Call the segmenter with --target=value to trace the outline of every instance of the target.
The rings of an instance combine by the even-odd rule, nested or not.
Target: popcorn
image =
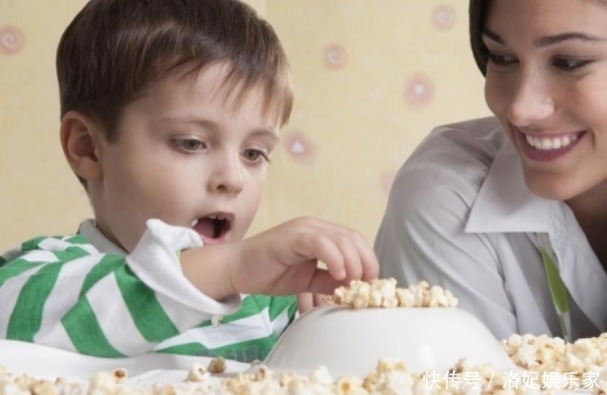
[[[211,317],[211,320],[212,326],[216,328],[219,327],[220,323],[223,318],[224,317],[217,315],[215,315]]]
[[[396,286],[397,282],[393,277],[386,279],[378,279],[374,280],[370,283],[358,280],[351,281],[348,287],[339,287],[335,290],[329,304],[359,308],[371,308],[380,307],[384,308],[405,307],[456,307],[458,301],[451,292],[438,286],[434,286],[430,288],[428,282],[422,281],[416,285],[412,285],[407,288],[399,288]]]
[[[525,370],[506,372],[499,371],[489,364],[473,365],[466,359],[460,359],[448,372],[409,372],[404,361],[399,359],[381,358],[373,370],[364,377],[352,376],[333,378],[326,367],[321,366],[306,376],[295,372],[282,372],[276,377],[272,371],[262,364],[247,372],[222,378],[211,378],[212,374],[225,373],[227,365],[224,358],[213,358],[206,367],[198,362],[192,366],[184,382],[146,387],[127,385],[128,371],[124,368],[95,373],[87,383],[77,383],[61,378],[54,380],[41,380],[24,375],[14,376],[0,365],[0,395],[187,395],[193,394],[202,395],[264,394],[273,395],[480,395],[536,395],[550,393],[564,389],[590,389],[592,394],[607,395],[607,333],[595,338],[580,339],[573,343],[543,335],[513,335],[502,341],[502,345],[515,364]],[[452,307],[458,302],[450,292],[436,286],[431,287],[425,282],[406,288],[398,288],[393,278],[371,282],[352,282],[349,288],[340,287],[333,296],[333,301],[345,305],[359,308],[372,307]]]
[[[97,391],[100,393],[113,393],[117,390],[119,382],[123,380],[124,376],[120,377],[114,372],[98,372],[93,375],[90,381],[90,387],[91,391]]]
[[[336,384],[335,393],[339,395],[368,395],[368,392],[362,387],[363,381],[360,377],[348,376],[339,379]]]
[[[208,381],[211,374],[220,374],[225,372],[226,368],[226,362],[224,358],[218,357],[220,358],[213,358],[206,367],[198,363],[194,363],[192,367],[189,371],[186,380],[189,382],[203,382]]]
[[[208,371],[213,374],[220,374],[225,372],[226,368],[226,363],[224,358],[218,357],[220,358],[215,358],[211,360],[208,367]]]
[[[319,367],[307,376],[296,373],[282,372],[278,380],[274,378],[273,372],[262,365],[254,371],[237,375],[216,381],[207,380],[210,368],[198,363],[194,364],[186,382],[168,385],[145,387],[123,386],[127,373],[125,369],[96,373],[87,384],[70,383],[64,379],[54,381],[33,379],[27,376],[12,377],[9,373],[0,370],[0,394],[13,395],[29,394],[50,395],[82,395],[86,394],[103,395],[184,395],[188,394],[209,395],[251,394],[286,395],[436,395],[519,395],[523,393],[534,395],[539,391],[525,391],[505,386],[506,380],[505,374],[498,373],[489,365],[471,366],[467,360],[460,360],[447,374],[439,372],[409,373],[403,360],[383,358],[379,360],[374,370],[364,377],[348,376],[333,379],[326,367]],[[462,376],[468,373],[475,373],[474,377],[478,378],[478,385],[467,384],[453,385],[452,378]],[[428,377],[435,377],[430,387]],[[603,383],[602,391],[607,388]]]
[[[128,376],[128,370],[125,368],[117,368],[112,371],[112,375],[114,379],[115,379],[117,383],[122,381],[125,380]]]
[[[311,382],[321,384],[327,386],[329,386],[334,380],[325,366],[320,366],[320,367],[316,369],[310,374],[309,378]]]
[[[551,338],[546,335],[534,336],[529,334],[521,335],[515,334],[502,341],[502,345],[515,364],[530,371],[539,373],[544,387],[550,387],[573,389],[588,386],[588,381],[592,375],[601,380],[607,378],[607,332],[597,337],[579,339],[573,343],[568,343],[559,337]],[[595,387],[601,388],[598,383]]]
[[[206,381],[210,377],[210,373],[206,370],[208,369],[202,365],[198,363],[194,363],[192,367],[189,371],[186,380],[192,382],[197,382]]]

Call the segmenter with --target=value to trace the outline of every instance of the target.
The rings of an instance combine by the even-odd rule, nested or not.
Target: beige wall
[[[263,203],[251,232],[256,232],[297,215],[314,215],[358,229],[372,242],[382,216],[393,175],[418,142],[434,125],[488,114],[482,95],[482,79],[475,67],[468,47],[466,0],[248,0],[275,26],[290,59],[296,93],[295,109],[290,122],[281,132],[283,144],[274,155]],[[59,114],[54,63],[54,54],[60,33],[86,1],[9,0],[0,2],[0,158],[1,212],[0,251],[35,235],[73,233],[82,219],[91,215],[86,196],[62,157],[58,137]]]

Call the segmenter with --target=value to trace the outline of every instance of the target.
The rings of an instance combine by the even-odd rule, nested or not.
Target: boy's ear
[[[69,111],[63,116],[61,121],[60,136],[61,143],[64,154],[70,166],[76,175],[86,180],[98,179],[101,175],[101,165],[98,154],[99,148],[98,144],[100,136],[100,132],[97,123],[87,116],[77,111]]]

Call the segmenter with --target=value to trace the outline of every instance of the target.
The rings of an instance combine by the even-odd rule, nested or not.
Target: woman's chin
[[[580,194],[580,190],[570,183],[556,177],[550,177],[544,174],[536,177],[525,174],[525,182],[530,192],[539,197],[550,200],[565,201],[573,198]]]

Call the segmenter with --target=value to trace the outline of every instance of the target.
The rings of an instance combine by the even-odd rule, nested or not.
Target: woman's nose
[[[525,71],[521,69],[514,84],[507,115],[511,123],[516,126],[523,127],[530,126],[551,116],[555,110],[555,102],[551,91],[549,82],[542,72],[538,70]]]

